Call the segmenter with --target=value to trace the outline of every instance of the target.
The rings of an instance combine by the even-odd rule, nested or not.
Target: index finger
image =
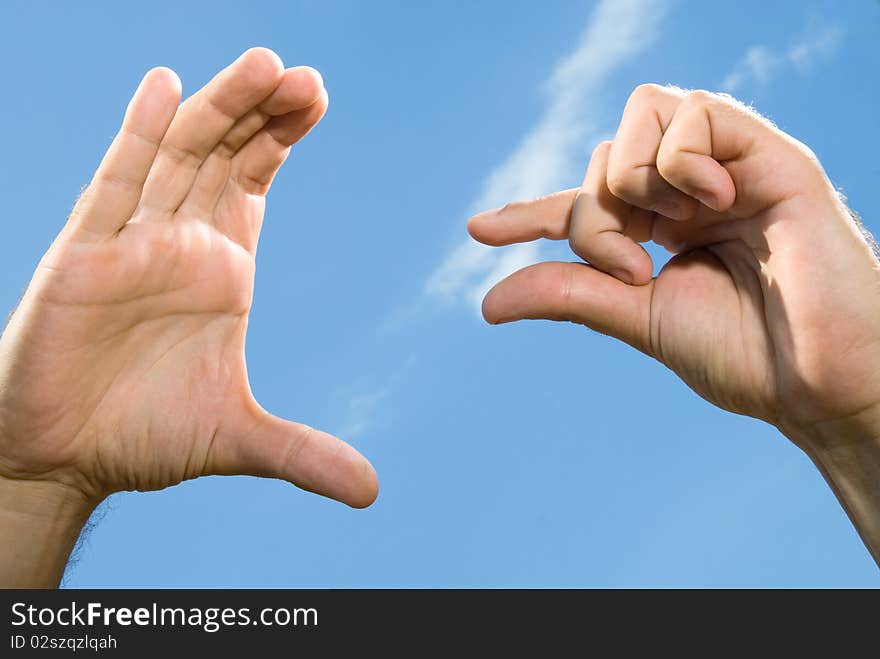
[[[499,246],[532,241],[542,238],[554,240],[563,240],[568,238],[571,214],[580,188],[571,188],[535,199],[510,203],[503,207],[482,212],[470,218],[468,225],[468,231],[473,238],[482,243],[493,246]]]

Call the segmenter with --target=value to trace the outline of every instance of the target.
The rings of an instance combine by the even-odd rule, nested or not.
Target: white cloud
[[[596,110],[600,89],[612,73],[648,47],[656,35],[667,3],[660,0],[602,0],[597,6],[576,48],[558,63],[547,80],[548,105],[542,117],[508,158],[486,177],[481,193],[471,206],[470,212],[493,208],[513,200],[530,198],[559,189],[585,166],[583,155],[589,145],[588,137],[598,132]],[[468,301],[478,305],[484,294],[494,283],[514,271],[538,259],[539,247],[535,244],[523,244],[500,250],[467,240],[454,249],[426,282],[425,291],[428,296],[447,301]]]
[[[333,429],[336,434],[343,439],[350,440],[374,430],[380,408],[399,385],[401,381],[413,367],[417,360],[415,355],[411,355],[399,368],[388,377],[384,385],[365,392],[357,393],[349,398],[343,421],[338,428]]]
[[[812,28],[808,29],[801,38],[780,53],[764,46],[754,46],[748,49],[743,57],[723,81],[720,88],[732,93],[753,82],[763,86],[775,77],[793,69],[803,74],[807,72],[817,60],[831,56],[840,42],[843,32],[837,25],[818,29]]]
[[[337,434],[344,439],[353,439],[367,432],[373,424],[373,420],[380,405],[388,395],[390,388],[386,387],[372,392],[353,396],[349,401],[349,407],[346,418]]]

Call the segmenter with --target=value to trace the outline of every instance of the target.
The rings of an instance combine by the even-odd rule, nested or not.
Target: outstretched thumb
[[[226,427],[215,442],[211,459],[212,471],[219,474],[233,474],[277,478],[293,483],[302,489],[334,499],[356,508],[364,508],[373,503],[378,493],[378,482],[376,473],[369,461],[350,445],[331,435],[303,424],[285,420],[255,406],[256,410],[247,415],[252,417],[243,422],[233,423]]]

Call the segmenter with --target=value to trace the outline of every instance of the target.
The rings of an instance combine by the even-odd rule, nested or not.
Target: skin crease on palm
[[[180,106],[181,83],[172,71],[160,67],[147,73],[128,107],[123,126],[65,226],[41,262],[0,343],[0,484],[27,483],[40,501],[57,496],[82,501],[80,518],[109,493],[121,490],[154,490],[208,474],[245,474],[280,478],[356,507],[368,506],[377,496],[377,478],[371,465],[351,447],[328,434],[273,416],[260,407],[250,392],[245,363],[245,337],[252,298],[257,243],[269,186],[292,146],[324,116],[328,101],[320,74],[306,66],[286,70],[275,53],[259,48],[248,51]]]

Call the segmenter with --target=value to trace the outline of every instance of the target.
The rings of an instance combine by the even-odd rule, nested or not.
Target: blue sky
[[[479,250],[466,238],[465,221],[474,209],[578,184],[594,143],[612,134],[631,88],[647,81],[732,91],[812,147],[870,228],[879,232],[880,132],[880,2],[721,2],[626,0],[615,2],[308,2],[251,3],[86,3],[6,2],[0,9],[0,54],[6,63],[0,118],[7,127],[2,173],[5,226],[0,248],[0,308],[11,308],[118,126],[124,106],[144,71],[157,64],[175,68],[189,94],[248,46],[275,48],[288,65],[309,64],[321,70],[331,97],[326,119],[294,152],[270,194],[260,253],[248,351],[252,388],[268,410],[343,435],[375,463],[383,490],[373,508],[358,512],[278,482],[239,477],[202,479],[161,492],[112,496],[67,576],[67,586],[879,586],[880,575],[830,491],[807,459],[768,425],[713,409],[655,361],[581,327],[540,322],[489,328],[476,313],[479,294],[507,270],[545,257],[568,257],[563,245]]]

